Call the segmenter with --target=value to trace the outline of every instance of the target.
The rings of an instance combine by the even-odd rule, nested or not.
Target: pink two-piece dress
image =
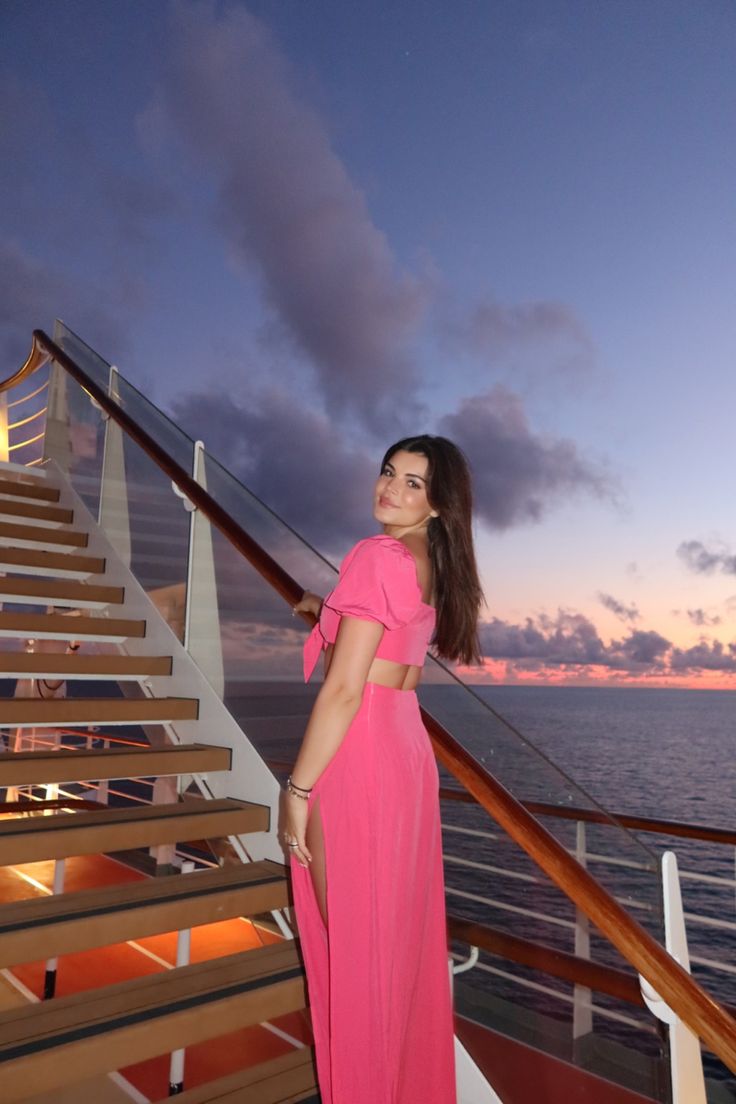
[[[415,694],[366,682],[361,705],[338,750],[312,789],[309,808],[318,798],[326,851],[328,923],[323,923],[309,871],[293,859],[291,866],[298,927],[306,968],[322,1104],[455,1104],[454,1039],[448,968],[437,767]],[[335,640],[342,615],[378,621],[385,626],[376,657],[421,667],[434,626],[435,611],[422,601],[413,556],[401,542],[383,534],[359,541],[343,560],[337,585],[325,599],[320,620],[304,645],[305,680],[310,677],[322,649]]]

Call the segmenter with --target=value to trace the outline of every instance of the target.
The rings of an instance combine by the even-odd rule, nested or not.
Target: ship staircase
[[[309,624],[290,615],[304,588],[327,591],[335,569],[76,335],[58,322],[52,338],[35,330],[29,359],[0,387],[0,992],[0,1100],[54,1102],[154,1101],[174,1094],[188,1104],[318,1102],[306,994],[279,826],[279,794],[316,691],[298,683],[300,647]],[[675,858],[641,842],[643,833],[675,834],[675,826],[615,817],[603,810],[451,672],[432,659],[421,694],[428,729],[440,764],[460,1104],[635,1104],[653,1100],[689,1104],[728,1100],[736,1063],[736,1024],[728,1008],[690,975]]]

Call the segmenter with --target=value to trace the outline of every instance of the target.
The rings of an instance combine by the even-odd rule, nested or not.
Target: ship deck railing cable
[[[566,849],[438,720],[423,710],[423,719],[439,761],[543,871],[592,922],[647,981],[674,1012],[732,1072],[736,1072],[736,1021],[725,1006],[714,1000]],[[304,589],[231,517],[229,513],[70,357],[63,349],[40,330],[34,330],[32,350],[24,366],[0,386],[0,392],[19,384],[50,358],[60,365],[165,473],[285,601],[292,607],[300,600]],[[311,626],[315,619],[302,615]]]

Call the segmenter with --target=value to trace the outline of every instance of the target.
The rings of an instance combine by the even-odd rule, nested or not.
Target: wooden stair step
[[[0,726],[36,727],[90,725],[155,724],[178,720],[197,720],[199,711],[199,701],[195,698],[170,697],[118,698],[51,698],[47,699],[17,697],[0,699]],[[119,774],[112,777],[123,777]]]
[[[139,620],[120,619],[89,615],[71,616],[63,614],[27,613],[8,612],[2,611],[0,615],[0,636],[27,636],[44,639],[106,640],[112,642],[121,642],[130,637],[141,638],[145,636],[145,621]]]
[[[9,567],[16,573],[39,575],[47,575],[65,578],[85,577],[105,573],[105,562],[104,558],[68,553],[51,552],[41,549],[6,546],[0,543],[0,571]]]
[[[178,930],[183,921],[191,927],[283,908],[288,905],[288,886],[283,865],[265,861],[150,878],[142,881],[8,903],[0,908],[0,968],[158,934]]]
[[[105,749],[78,749],[60,748],[56,750],[29,751],[0,755],[0,786],[13,786],[107,779],[146,778],[230,770],[232,754],[231,748],[193,743],[160,747],[142,746],[118,746]]]
[[[122,603],[124,598],[124,588],[104,585],[93,585],[79,581],[23,577],[19,578],[7,577],[0,578],[0,601],[33,604],[61,606],[76,608],[103,608],[109,605]]]
[[[21,480],[7,478],[0,476],[0,495],[6,495],[14,497],[23,497],[52,502],[58,502],[60,495],[59,489],[48,485],[46,480],[41,478],[35,479],[28,477]]]
[[[79,652],[72,654],[44,652],[0,652],[0,677],[11,678],[39,677],[51,680],[62,678],[69,680],[96,679],[135,680],[152,676],[168,676],[172,672],[172,656],[136,656],[117,654],[86,654]]]
[[[306,1047],[290,1051],[277,1058],[184,1091],[176,1097],[181,1104],[241,1104],[245,1101],[249,1104],[320,1104],[316,1088],[313,1048]]]
[[[0,1013],[0,1082],[3,1088],[3,1104],[14,1104],[35,1094],[116,1069],[304,1008],[306,988],[295,945],[289,941],[136,979]]]
[[[99,811],[86,811],[37,817],[19,816],[0,819],[0,865],[6,865],[127,849],[204,838],[235,835],[268,830],[270,807],[229,799],[192,800],[171,804],[143,805],[132,808],[109,808]]]
[[[88,543],[88,534],[81,531],[46,527],[39,525],[25,525],[0,521],[0,540],[9,541],[28,542],[32,544],[51,545],[70,547],[86,547]]]
[[[51,522],[58,524],[72,524],[74,511],[57,506],[25,501],[0,498],[0,517],[19,517]]]

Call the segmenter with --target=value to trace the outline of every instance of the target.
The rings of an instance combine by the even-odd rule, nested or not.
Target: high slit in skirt
[[[448,963],[437,767],[415,694],[367,682],[360,707],[338,751],[311,791],[309,809],[318,798],[325,846],[327,893],[327,925],[322,918],[309,871],[292,858],[291,868],[298,929],[305,962],[322,1104],[455,1104],[454,1042]]]

